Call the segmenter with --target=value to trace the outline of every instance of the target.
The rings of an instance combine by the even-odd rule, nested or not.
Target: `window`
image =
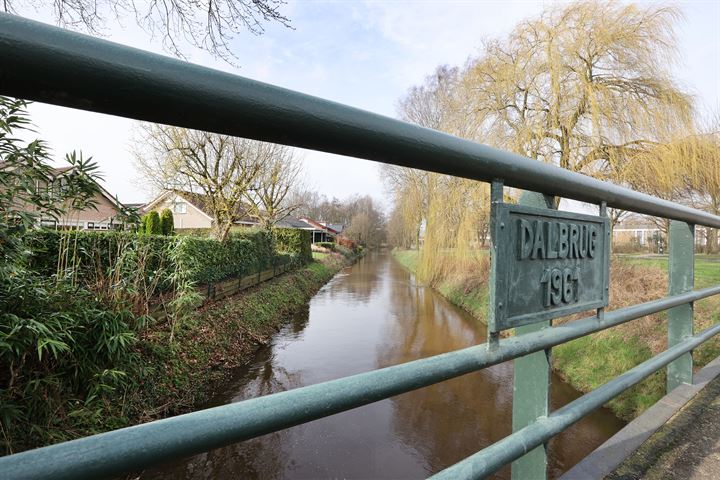
[[[187,205],[185,202],[179,201],[175,201],[173,205],[173,212],[179,214],[183,214],[187,213]]]

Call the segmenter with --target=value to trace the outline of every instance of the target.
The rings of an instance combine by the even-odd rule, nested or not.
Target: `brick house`
[[[92,200],[95,206],[79,210],[70,208],[69,203],[64,206],[66,212],[57,219],[47,215],[41,215],[38,221],[41,226],[64,230],[107,230],[122,227],[119,217],[124,206],[101,185],[97,183],[98,191]],[[71,166],[52,168],[46,182],[36,181],[35,189],[47,189],[51,194],[57,192],[58,197],[66,184],[68,176],[72,174],[75,167]],[[29,205],[24,205],[20,208],[30,212],[36,212],[35,206]],[[4,168],[0,162],[0,171]]]

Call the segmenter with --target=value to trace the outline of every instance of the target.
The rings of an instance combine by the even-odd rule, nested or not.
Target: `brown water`
[[[511,417],[513,364],[507,363],[334,416],[196,456],[143,474],[142,478],[216,479],[325,478],[422,478],[435,473],[511,433]],[[431,290],[418,285],[412,276],[388,255],[374,252],[337,275],[312,298],[307,309],[292,319],[253,360],[208,407],[233,402],[329,380],[467,347],[484,341],[486,333],[484,326]],[[550,473],[553,478],[568,469],[624,425],[607,410],[597,411],[550,442]],[[552,380],[552,407],[557,409],[580,395],[555,376]],[[505,468],[496,477],[509,478],[509,468]]]

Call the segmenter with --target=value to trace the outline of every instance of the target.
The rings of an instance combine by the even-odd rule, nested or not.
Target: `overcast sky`
[[[439,64],[458,65],[478,53],[481,38],[494,38],[506,35],[519,20],[536,15],[552,2],[522,1],[376,1],[342,0],[332,1],[298,0],[289,2],[282,12],[291,19],[294,29],[270,25],[263,36],[244,35],[231,42],[241,68],[232,67],[202,52],[190,51],[190,61],[394,117],[397,101],[411,86],[420,82]],[[106,188],[125,202],[147,201],[149,196],[134,170],[129,147],[132,142],[134,121],[35,103],[30,111],[40,137],[47,140],[59,159],[65,153],[77,148],[98,161],[105,175]],[[697,99],[702,110],[717,110],[720,105],[720,1],[698,1],[675,2],[686,15],[677,30],[682,64],[676,68],[677,78]],[[306,174],[314,188],[330,197],[344,198],[354,193],[369,194],[380,200],[386,200],[376,163],[310,151],[305,153]],[[109,25],[106,39],[162,54],[160,42],[150,38],[128,21],[124,27]],[[30,14],[31,19],[48,20],[37,14]]]

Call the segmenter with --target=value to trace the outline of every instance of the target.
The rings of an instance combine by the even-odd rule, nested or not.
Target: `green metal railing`
[[[0,475],[4,478],[102,478],[129,472],[248,439],[361,406],[517,358],[526,369],[547,372],[551,347],[652,314],[669,309],[669,349],[556,411],[547,414],[548,384],[516,396],[513,434],[437,474],[437,478],[482,478],[513,462],[513,477],[545,477],[546,441],[658,369],[668,366],[668,389],[692,381],[692,350],[720,332],[720,324],[693,335],[692,304],[696,301],[720,293],[720,286],[693,291],[694,224],[720,228],[720,217],[663,200],[533,160],[403,122],[306,95],[5,14],[0,14],[0,94],[97,112],[251,138],[485,181],[501,180],[507,186],[594,203],[670,219],[670,296],[560,325],[527,326],[517,330],[517,336],[374,371],[88,437],[0,458]],[[521,418],[519,410],[534,412]]]

